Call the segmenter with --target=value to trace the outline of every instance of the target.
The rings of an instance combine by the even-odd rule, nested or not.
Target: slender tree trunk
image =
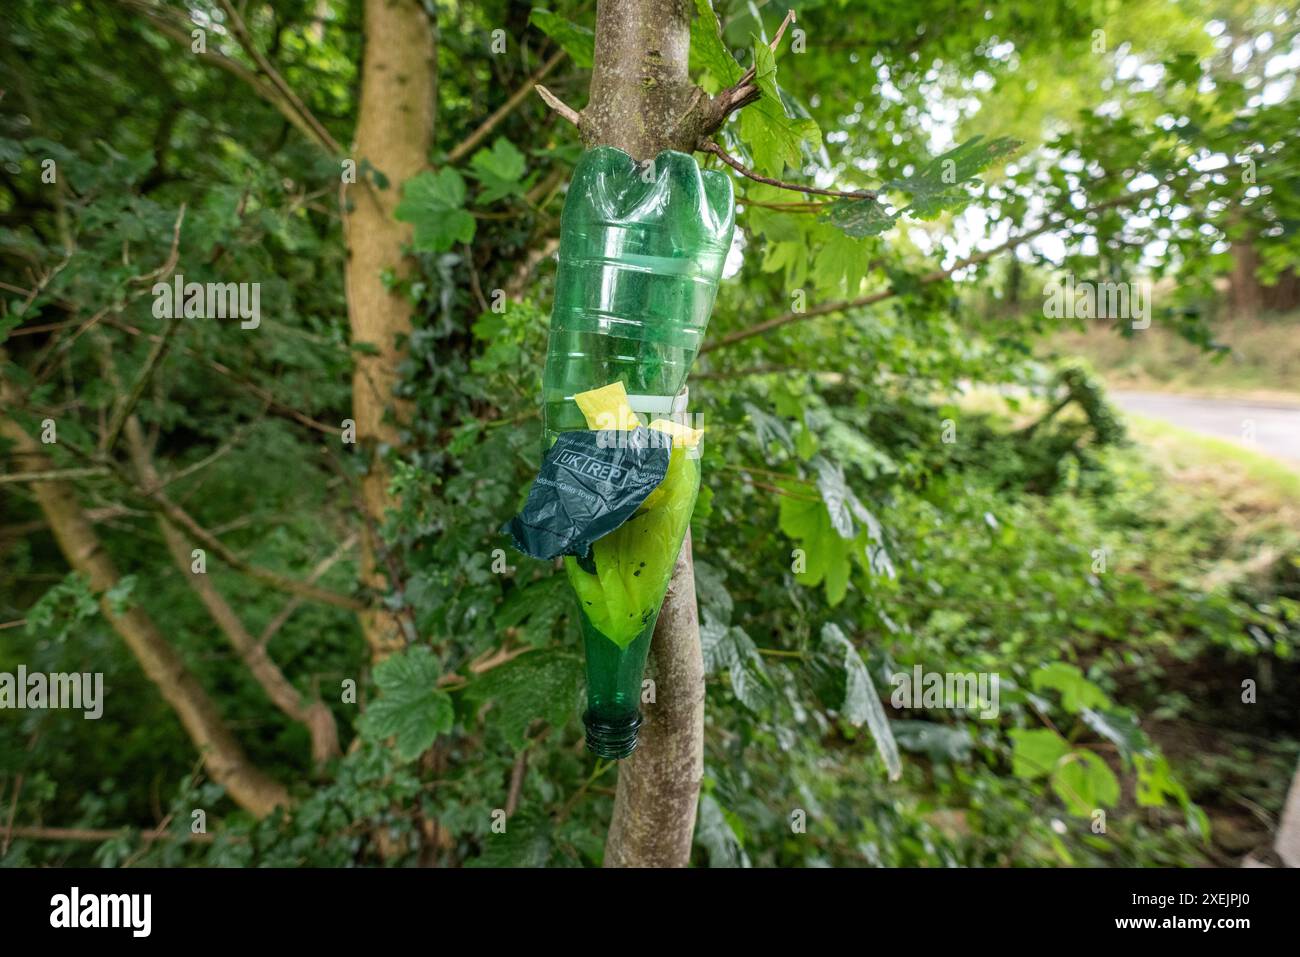
[[[176,713],[203,758],[205,768],[238,805],[261,817],[278,807],[290,803],[286,789],[251,763],[220,715],[218,709],[150,616],[136,604],[119,613],[105,596],[99,602],[104,617],[124,641],[144,671]],[[120,582],[120,576],[80,504],[73,486],[67,481],[33,481],[31,489],[70,567],[88,578],[93,590],[102,594]],[[21,471],[35,472],[48,471],[55,467],[38,442],[9,417],[0,417],[0,433],[15,443]],[[7,387],[0,387],[6,407],[16,398]]]
[[[374,457],[361,486],[362,505],[368,515],[363,532],[362,576],[367,585],[383,593],[391,587],[376,533],[391,502],[387,493],[388,476],[381,454],[384,449],[399,446],[407,406],[392,395],[403,355],[400,339],[410,335],[412,308],[406,297],[385,287],[384,272],[400,277],[410,274],[402,250],[410,238],[410,227],[393,219],[403,182],[426,167],[434,129],[436,88],[436,53],[432,22],[419,0],[365,0],[365,46],[361,74],[361,93],[353,156],[358,168],[357,183],[345,188],[345,232],[349,256],[345,276],[352,341],[375,347],[374,355],[357,353],[353,384],[353,414],[358,439]],[[376,659],[404,645],[397,619],[388,611],[361,612],[362,629]],[[366,161],[389,181],[383,190],[360,167]]]
[[[703,767],[704,675],[698,625],[690,537],[686,537],[652,641],[648,669],[655,682],[655,703],[647,704],[638,749],[620,765],[613,819],[608,834],[604,858],[605,866],[685,866],[689,861]],[[684,0],[599,0],[597,11],[594,65],[590,99],[582,115],[582,128],[587,145],[613,145],[644,162],[666,147],[692,151],[698,131],[682,132],[680,122],[695,94],[687,70],[691,6]]]

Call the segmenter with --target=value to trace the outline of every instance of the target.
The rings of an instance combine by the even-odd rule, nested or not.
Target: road
[[[1300,407],[1232,399],[1217,399],[1157,393],[1108,391],[1108,398],[1123,411],[1164,421],[1187,430],[1230,441],[1251,449],[1283,460],[1300,467]]]

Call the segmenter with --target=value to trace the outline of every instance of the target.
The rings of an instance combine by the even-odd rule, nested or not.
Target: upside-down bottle
[[[644,167],[616,148],[599,147],[584,154],[577,165],[563,211],[556,290],[543,383],[545,447],[562,431],[589,428],[573,396],[620,380],[633,410],[652,419],[683,413],[685,381],[702,342],[734,231],[734,199],[730,180],[724,172],[702,171],[690,155],[666,150]],[[590,560],[564,559],[577,598],[587,663],[588,705],[584,718],[588,748],[604,758],[623,758],[632,752],[637,742],[641,685],[651,637],[693,510],[700,479],[698,449],[673,448],[665,481],[624,525],[595,542]]]

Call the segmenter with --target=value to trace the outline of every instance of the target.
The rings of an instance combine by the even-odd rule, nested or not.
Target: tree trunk
[[[204,765],[213,780],[222,785],[235,803],[260,817],[289,802],[287,789],[252,765],[205,691],[153,620],[139,605],[131,605],[119,613],[105,596],[99,602],[105,619],[119,634],[144,671],[176,713],[203,758]],[[31,489],[70,567],[88,578],[92,589],[101,595],[120,582],[119,573],[78,501],[74,487],[67,481],[32,481]],[[0,417],[0,433],[15,442],[20,471],[37,472],[52,470],[54,466],[38,442],[9,417]],[[16,398],[7,387],[0,389],[6,407]]]
[[[680,553],[652,641],[648,671],[655,681],[655,702],[645,705],[638,749],[620,766],[614,811],[603,858],[606,866],[685,866],[689,861],[703,767],[704,680],[689,533]],[[590,100],[583,112],[581,127],[588,146],[613,145],[641,161],[652,159],[662,148],[693,149],[696,133],[678,129],[695,91],[687,73],[691,6],[684,0],[600,0],[597,7],[595,54]]]
[[[393,586],[384,568],[377,533],[390,502],[382,451],[399,445],[407,407],[392,395],[403,355],[400,340],[410,335],[412,307],[404,295],[385,288],[384,271],[403,277],[410,273],[402,248],[410,240],[410,227],[392,218],[404,181],[425,168],[434,130],[436,87],[436,51],[431,20],[418,0],[365,0],[365,46],[361,74],[361,92],[353,155],[358,169],[357,184],[345,187],[346,287],[352,342],[373,345],[375,354],[356,353],[353,381],[353,410],[357,439],[374,456],[360,489],[365,514],[361,577],[368,586],[383,594]],[[397,619],[388,611],[361,612],[362,628],[375,659],[403,646],[403,637]],[[387,189],[380,189],[361,168],[364,161],[387,177]]]

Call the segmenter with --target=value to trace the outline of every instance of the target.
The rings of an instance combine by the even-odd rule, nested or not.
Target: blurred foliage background
[[[1129,323],[1047,318],[1042,293],[1052,277],[1153,284],[1153,329],[1207,358],[1226,353],[1220,330],[1245,321],[1293,344],[1299,190],[1296,7],[1231,0],[804,1],[776,56],[765,112],[742,113],[718,137],[728,153],[765,176],[845,190],[880,190],[879,200],[838,203],[737,177],[739,237],[691,390],[706,423],[705,485],[692,529],[708,684],[705,775],[694,860],[713,865],[1227,865],[1268,851],[1300,748],[1295,657],[1300,591],[1296,489],[1255,466],[1127,435],[1092,368],[1067,356],[1085,333],[1130,357],[1145,335]],[[319,142],[350,143],[357,121],[363,4],[346,0],[249,0],[237,7],[256,48],[326,133],[309,136],[266,100],[267,74],[233,34],[226,6],[202,0],[8,1],[0,15],[0,377],[5,381],[0,496],[0,671],[103,672],[105,714],[91,722],[76,711],[0,710],[0,859],[4,864],[593,865],[600,862],[616,772],[582,749],[580,647],[564,574],[504,550],[499,524],[515,511],[538,463],[539,388],[564,187],[581,146],[574,130],[528,91],[545,62],[547,87],[580,108],[590,79],[593,4],[427,1],[437,44],[435,140],[418,183],[390,182],[382,156],[351,157],[366,188],[401,194],[416,270],[388,281],[415,309],[398,388],[412,408],[399,451],[347,443],[354,363],[377,346],[348,336],[339,155]],[[291,797],[291,812],[239,804],[205,771],[188,730],[114,627],[132,607],[146,612],[257,773]],[[730,83],[771,36],[788,5],[720,0],[696,0],[692,74],[710,92]],[[117,570],[110,588],[72,571],[19,464],[48,419],[59,441],[41,447]],[[260,283],[261,322],[156,319],[151,283],[180,273],[187,281]],[[890,674],[988,671],[1001,677],[1000,715],[891,706]],[[410,646],[374,665],[353,607],[366,602],[401,622]],[[206,596],[158,520],[179,508],[206,537]],[[366,519],[356,488],[375,455],[389,456],[395,509]],[[387,589],[362,583],[357,541],[377,521]],[[869,727],[869,695],[884,703],[889,725]]]

